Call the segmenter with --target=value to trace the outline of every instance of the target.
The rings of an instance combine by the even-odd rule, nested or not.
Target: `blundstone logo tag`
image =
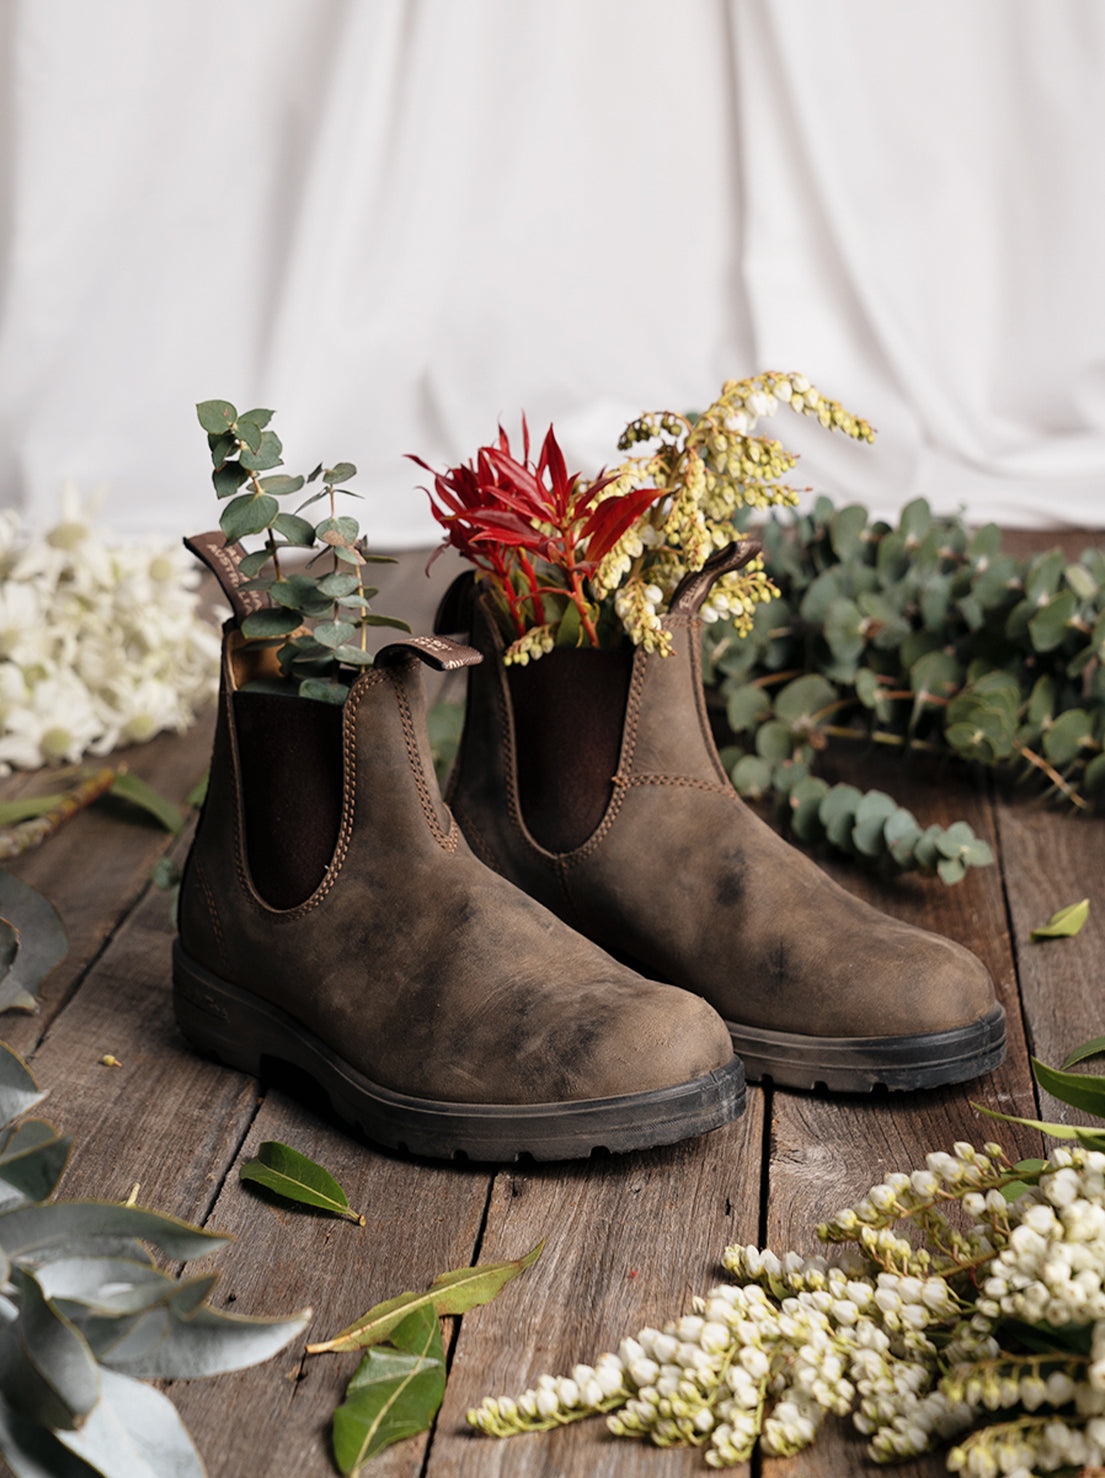
[[[214,573],[224,594],[229,601],[239,622],[253,612],[271,605],[271,600],[265,592],[242,590],[245,579],[240,570],[240,563],[247,553],[239,543],[227,541],[220,529],[183,539],[184,545]]]

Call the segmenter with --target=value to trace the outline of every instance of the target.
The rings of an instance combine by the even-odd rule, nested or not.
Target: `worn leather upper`
[[[293,908],[273,909],[258,895],[246,863],[240,773],[251,757],[240,752],[230,701],[244,660],[233,632],[226,644],[218,721],[208,794],[181,889],[181,946],[199,965],[285,1010],[374,1083],[422,1098],[457,1103],[541,1103],[617,1096],[680,1084],[728,1064],[732,1048],[722,1022],[706,1004],[689,993],[646,980],[616,962],[477,860],[438,792],[428,747],[418,662],[413,653],[361,673],[345,704],[343,723],[343,798],[341,828],[332,860],[315,892]]]
[[[709,585],[709,574],[679,600],[665,619],[675,650],[667,659],[636,649],[612,799],[600,824],[583,844],[564,854],[545,851],[528,832],[519,802],[514,728],[509,687],[501,660],[503,641],[489,607],[477,600],[471,608],[472,639],[486,660],[470,673],[466,726],[448,797],[476,854],[592,938],[647,971],[703,995],[730,1023],[823,1037],[880,1037],[942,1031],[976,1022],[996,1004],[987,969],[968,951],[947,939],[891,919],[841,888],[808,858],[765,825],[734,791],[720,762],[710,733],[701,682],[699,606]],[[564,656],[585,663],[591,654],[580,650]]]

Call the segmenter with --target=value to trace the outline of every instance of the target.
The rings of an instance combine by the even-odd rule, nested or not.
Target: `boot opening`
[[[321,883],[334,851],[340,829],[343,781],[341,707],[283,695],[240,691],[232,697],[241,769],[247,861],[255,888],[270,908],[289,909],[306,901]]]
[[[608,652],[560,648],[523,667],[509,666],[507,676],[515,720],[520,801],[525,825],[539,845],[555,853],[570,851],[584,843],[600,823],[613,795],[613,777],[617,771],[632,665],[632,651]]]

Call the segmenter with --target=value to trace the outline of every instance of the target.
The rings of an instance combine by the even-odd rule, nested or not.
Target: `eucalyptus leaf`
[[[421,1294],[405,1293],[375,1306],[359,1319],[330,1339],[307,1347],[309,1353],[354,1349],[373,1345],[386,1341],[408,1315],[418,1309],[432,1309],[437,1316],[465,1313],[472,1308],[488,1303],[508,1283],[535,1263],[544,1247],[544,1239],[521,1259],[459,1269],[438,1276],[428,1290]]]
[[[54,1191],[67,1163],[71,1142],[70,1136],[59,1136],[53,1125],[41,1120],[24,1120],[6,1139],[0,1152],[0,1181],[17,1191],[28,1201],[44,1200]]]
[[[1034,942],[1051,938],[1072,937],[1078,934],[1087,920],[1089,911],[1089,900],[1087,898],[1063,908],[1053,914],[1047,924],[1037,927],[1030,932],[1030,939]]]
[[[312,677],[303,680],[299,685],[298,694],[302,698],[329,703],[336,706],[342,706],[350,691],[348,685],[326,679]]]
[[[266,1361],[303,1332],[313,1314],[309,1308],[283,1320],[247,1317],[219,1311],[202,1302],[214,1279],[197,1280],[193,1306],[179,1304],[178,1283],[169,1299],[143,1312],[127,1338],[100,1354],[102,1367],[145,1379],[193,1379],[236,1371]]]
[[[7,1126],[42,1101],[48,1095],[41,1090],[20,1056],[0,1040],[0,1126]]]
[[[210,400],[196,404],[196,411],[200,424],[207,433],[214,435],[222,435],[233,425],[237,418],[237,411],[231,403],[223,400]]]
[[[95,1200],[67,1200],[19,1208],[0,1214],[0,1244],[8,1256],[36,1260],[56,1255],[80,1239],[88,1239],[91,1246],[102,1242],[101,1250],[111,1256],[113,1248],[137,1238],[159,1248],[170,1257],[185,1260],[205,1256],[227,1244],[228,1239],[171,1216],[139,1207]]]
[[[364,1226],[365,1216],[352,1210],[346,1194],[330,1173],[302,1153],[278,1141],[264,1141],[258,1147],[258,1155],[240,1167],[240,1179],[255,1183],[288,1199],[328,1211]]]
[[[9,1403],[0,1391],[0,1453],[14,1478],[102,1478],[102,1474],[64,1447],[53,1432],[35,1422],[24,1409]]]
[[[300,476],[293,476],[286,474],[274,474],[260,480],[260,485],[264,494],[276,497],[283,496],[301,490],[304,479]]]
[[[439,1321],[431,1308],[423,1307],[415,1310],[395,1328],[390,1345],[379,1345],[369,1351],[350,1380],[343,1403],[334,1411],[333,1442],[335,1459],[342,1474],[353,1475],[377,1453],[389,1445],[427,1430],[443,1401],[446,1379],[445,1362]]]
[[[24,1268],[12,1267],[10,1277],[20,1301],[19,1315],[10,1331],[26,1359],[20,1369],[26,1380],[20,1393],[40,1423],[55,1429],[76,1427],[88,1417],[100,1397],[100,1378],[96,1362],[84,1339],[70,1322],[58,1314],[45,1297],[35,1277]],[[10,1378],[11,1368],[6,1361],[5,1377]]]
[[[217,497],[221,500],[232,497],[248,478],[248,472],[237,462],[227,462],[214,470],[212,474],[212,480]]]
[[[288,634],[296,630],[302,623],[299,611],[279,608],[265,608],[250,613],[243,621],[241,627],[243,634],[250,639],[266,639]]]
[[[233,499],[224,509],[219,521],[220,528],[229,542],[236,542],[248,536],[258,534],[266,530],[280,509],[275,497],[262,494],[244,494]]]
[[[166,1395],[141,1382],[103,1368],[101,1372],[102,1397],[78,1431],[58,1432],[58,1439],[75,1455],[81,1458],[105,1478],[205,1478],[205,1468],[175,1407]]]
[[[255,473],[269,470],[282,464],[282,446],[278,437],[273,433],[267,430],[262,433],[258,449],[254,451],[247,449],[241,452],[240,461],[243,468]]]
[[[357,473],[357,467],[352,462],[339,462],[333,468],[324,470],[322,474],[323,481],[328,485],[337,485],[351,480]]]
[[[64,925],[50,902],[29,885],[9,873],[0,870],[0,916],[19,932],[19,949],[7,972],[0,981],[0,1011],[12,1009],[35,1011],[42,982],[65,957],[69,946]],[[0,1071],[0,1114],[3,1110],[3,1073]]]

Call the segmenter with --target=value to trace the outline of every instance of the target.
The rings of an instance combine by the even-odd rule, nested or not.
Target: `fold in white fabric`
[[[858,447],[788,415],[770,429],[803,452],[798,482],[889,514],[917,494],[983,522],[1105,525],[1105,9],[1095,0],[932,0],[924,7],[888,7],[879,0],[558,0],[553,6],[467,0],[11,0],[0,13],[0,56],[8,93],[0,140],[0,500],[49,523],[63,477],[108,488],[103,517],[121,534],[194,532],[218,517],[193,402],[214,396],[275,407],[290,471],[344,458],[360,466],[361,516],[378,546],[429,544],[436,535],[408,451],[440,464],[464,458],[525,410],[535,432],[554,420],[571,465],[592,472],[616,459],[620,427],[640,410],[701,406],[728,376],[795,369],[880,429],[875,448]]]

